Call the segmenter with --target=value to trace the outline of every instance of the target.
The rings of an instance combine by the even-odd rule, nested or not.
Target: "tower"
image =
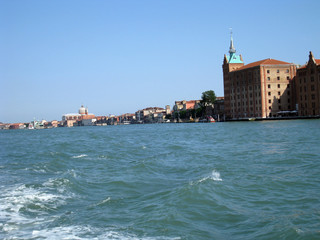
[[[224,55],[224,59],[222,67],[223,69],[224,90],[224,97],[225,111],[226,117],[227,117],[231,116],[230,109],[230,100],[231,102],[230,95],[231,88],[230,84],[231,84],[229,77],[229,73],[245,65],[244,64],[244,63],[241,55],[236,55],[236,50],[234,46],[233,38],[232,34],[232,30],[231,28],[230,37],[230,41],[229,56]]]

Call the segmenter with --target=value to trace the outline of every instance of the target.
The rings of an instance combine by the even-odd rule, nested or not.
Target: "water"
[[[296,120],[295,121],[239,122],[204,124],[173,124],[64,128],[37,130],[16,130],[0,131],[0,239],[170,239],[320,239],[320,120]]]

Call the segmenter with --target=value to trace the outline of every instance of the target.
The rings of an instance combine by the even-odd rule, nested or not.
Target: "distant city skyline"
[[[245,64],[268,58],[275,59],[301,65],[306,63],[310,50],[316,58],[320,58],[318,18],[319,1],[262,1],[230,1],[226,2],[196,1],[74,1],[2,1],[0,3],[0,99],[1,105],[0,122],[29,122],[34,119],[60,120],[63,114],[76,112],[82,104],[96,115],[102,115],[132,113],[142,108],[173,106],[175,101],[200,99],[203,91],[214,90],[217,96],[223,96],[223,77],[222,70],[223,56],[228,53],[230,41],[230,26],[233,30],[234,45],[238,55],[242,54]]]

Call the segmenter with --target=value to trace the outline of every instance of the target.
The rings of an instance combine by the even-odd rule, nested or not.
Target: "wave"
[[[53,239],[75,239],[80,240],[91,239],[98,240],[96,239],[117,240],[155,240],[159,239],[164,240],[179,240],[182,238],[178,237],[139,237],[133,234],[125,233],[121,233],[114,229],[110,229],[108,230],[95,228],[88,226],[67,226],[65,227],[56,227],[51,229],[33,230],[32,233],[32,239],[36,238]]]
[[[0,223],[0,231],[5,234],[14,236],[30,225],[37,225],[52,220],[50,217],[48,220],[47,213],[65,204],[67,199],[71,197],[67,194],[61,192],[64,187],[64,182],[57,184],[57,180],[50,180],[42,185],[29,185],[25,184],[21,185],[16,185],[6,189],[2,189],[0,196]],[[56,185],[62,185],[58,187],[58,189]]]
[[[109,198],[108,196],[107,198],[95,204],[91,205],[91,207],[95,207],[103,205],[111,200],[110,196]]]
[[[82,154],[78,155],[72,156],[72,158],[82,158],[88,156],[85,154]]]
[[[215,170],[213,170],[211,174],[211,175],[205,177],[199,180],[194,182],[193,181],[189,184],[192,185],[198,184],[204,182],[208,180],[217,181],[223,181],[221,177],[219,172]]]

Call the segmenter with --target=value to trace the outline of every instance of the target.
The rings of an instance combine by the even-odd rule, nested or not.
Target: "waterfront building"
[[[303,66],[297,69],[296,84],[297,105],[299,114],[301,116],[315,116],[320,115],[320,59],[315,59],[311,51],[309,53],[309,59],[307,63]]]
[[[236,55],[236,51],[234,45],[232,36],[231,34],[229,56],[224,55],[223,67],[224,93],[224,102],[225,114],[227,119],[254,118],[260,118],[275,117],[285,113],[292,113],[295,109],[295,92],[294,79],[296,72],[296,65],[294,64],[269,58],[245,65],[241,55]]]
[[[89,126],[93,125],[96,120],[94,114],[88,113],[88,108],[86,108],[82,105],[79,110],[78,113],[72,113],[64,114],[62,117],[62,121],[64,122],[64,126],[70,127],[75,126]]]
[[[14,124],[10,124],[9,129],[24,129],[25,128],[25,124],[23,123],[12,123]]]
[[[119,122],[122,124],[128,124],[135,123],[136,117],[136,115],[135,114],[127,113],[125,114],[123,114],[119,116]]]
[[[224,97],[217,97],[215,102],[214,103],[213,115],[216,120],[219,121],[223,121],[224,119],[225,110],[224,107]]]
[[[136,111],[135,114],[137,123],[150,123],[154,122],[154,116],[156,116],[157,118],[157,114],[162,113],[165,115],[168,110],[167,106],[166,109],[158,107],[149,107],[144,109]],[[156,115],[154,115],[155,113]]]
[[[185,111],[195,109],[200,108],[200,100],[193,100],[185,101],[187,100],[183,100],[179,101],[175,101],[175,103],[173,107],[173,112]]]

